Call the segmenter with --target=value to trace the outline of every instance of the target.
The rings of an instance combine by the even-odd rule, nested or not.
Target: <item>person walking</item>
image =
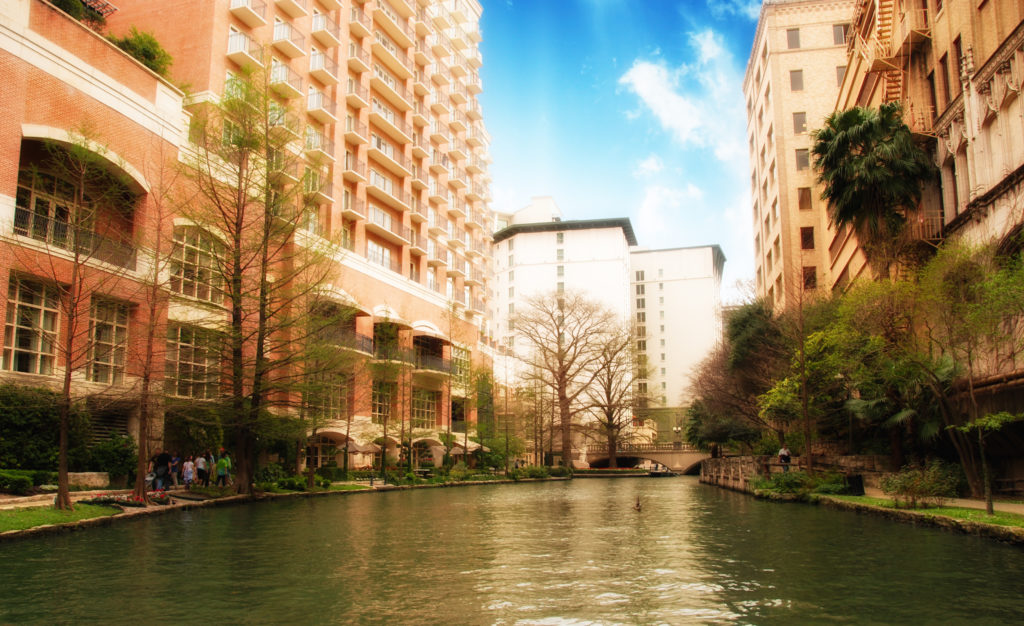
[[[204,454],[200,454],[195,457],[194,463],[196,471],[196,482],[205,487],[209,487],[209,474],[207,460]]]
[[[164,490],[167,486],[169,482],[169,476],[172,457],[166,450],[162,450],[157,456],[155,462],[155,480],[154,482],[156,490]]]
[[[183,480],[186,491],[190,491],[190,489],[195,477],[196,467],[192,456],[188,456],[183,465]]]
[[[181,473],[181,464],[182,460],[179,453],[177,451],[173,453],[170,465],[170,473],[172,485],[176,488],[179,484],[179,477]]]
[[[778,457],[779,461],[782,465],[784,474],[788,472],[791,461],[791,453],[788,447],[784,443],[782,447],[778,453]]]
[[[216,486],[226,486],[227,484],[230,465],[230,462],[226,451],[222,451],[221,455],[216,464],[216,472],[217,476],[216,481]]]

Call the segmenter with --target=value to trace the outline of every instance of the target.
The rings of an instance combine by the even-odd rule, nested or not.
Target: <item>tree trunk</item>
[[[617,469],[617,435],[609,433],[607,436],[607,440],[609,460],[609,469]]]
[[[569,401],[562,387],[559,391],[559,413],[562,441],[562,454],[561,454],[563,465],[570,468],[572,467],[572,450],[571,419]]]
[[[55,500],[55,508],[59,510],[73,510],[69,490],[68,463],[68,439],[70,404],[69,398],[65,397],[61,399],[59,410],[59,446],[58,469],[58,490]],[[70,378],[70,369],[68,367],[66,376]]]

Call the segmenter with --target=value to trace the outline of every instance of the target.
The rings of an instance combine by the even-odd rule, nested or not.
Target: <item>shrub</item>
[[[259,469],[256,473],[255,478],[255,482],[275,482],[283,478],[287,478],[288,474],[280,463],[273,463]]]
[[[572,471],[569,467],[563,466],[558,466],[550,468],[549,473],[550,477],[572,477]]]
[[[6,471],[0,471],[0,492],[8,493],[18,495],[27,495],[31,490],[33,486],[33,482],[31,477],[22,473],[18,473]]]
[[[919,505],[934,506],[940,505],[947,499],[955,497],[958,479],[956,472],[938,461],[933,461],[924,467],[904,467],[900,472],[886,476],[880,481],[882,490],[893,497],[895,505],[903,504],[914,509]]]
[[[535,479],[543,479],[549,477],[549,473],[547,468],[542,466],[530,466],[525,469],[527,477]]]
[[[122,476],[129,477],[134,476],[137,466],[137,451],[135,441],[130,436],[114,435],[109,439],[102,441],[91,448],[90,453],[89,470],[94,471],[107,471],[112,478]]]
[[[348,480],[348,476],[343,468],[331,465],[318,468],[315,473],[330,481],[343,481]]]
[[[133,25],[128,35],[119,38],[111,35],[107,37],[109,41],[159,75],[166,77],[173,60],[171,56],[161,45],[152,33],[138,31]]]
[[[295,491],[306,491],[306,479],[299,477],[288,477],[277,480],[277,485],[280,489]]]
[[[4,415],[0,423],[0,467],[45,470],[57,470],[59,443],[59,417],[58,412],[59,394],[47,389],[7,384],[0,385],[0,414]],[[69,425],[68,460],[71,471],[87,470],[90,455],[87,445],[90,434],[88,413],[78,404],[72,406]]]

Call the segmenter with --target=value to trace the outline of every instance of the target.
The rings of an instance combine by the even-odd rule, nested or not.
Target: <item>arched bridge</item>
[[[701,461],[710,457],[709,453],[701,451],[688,444],[678,442],[670,443],[648,443],[624,444],[617,446],[616,451],[617,463],[620,467],[630,462],[637,463],[646,459],[663,465],[676,472],[683,473],[689,473],[696,469]],[[591,444],[587,446],[586,460],[593,466],[607,466],[608,456],[607,444]]]

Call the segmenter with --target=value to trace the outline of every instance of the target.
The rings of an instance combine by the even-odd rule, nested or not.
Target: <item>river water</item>
[[[990,541],[812,506],[775,504],[702,485],[691,478],[660,479],[626,478],[420,490],[292,500],[177,513],[64,535],[0,545],[0,623],[297,623],[482,624],[743,623],[1020,623],[1024,616],[1024,551]],[[632,508],[638,496],[643,510]]]

